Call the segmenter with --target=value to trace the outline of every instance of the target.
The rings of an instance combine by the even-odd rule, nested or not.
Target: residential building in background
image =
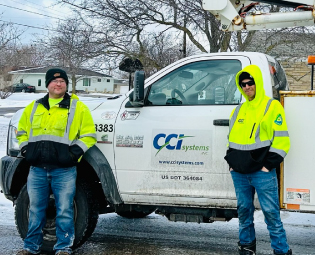
[[[129,90],[129,80],[127,79],[114,79],[114,93],[117,94],[124,94],[128,92]]]
[[[76,91],[80,92],[84,92],[113,93],[120,93],[120,91],[115,90],[115,81],[119,82],[119,86],[116,84],[116,88],[121,87],[120,81],[108,75],[86,69],[78,68],[74,71],[70,70],[70,68],[57,66],[57,68],[63,69],[67,72],[69,79],[69,87],[68,89],[71,93],[73,81],[77,82],[76,83]],[[12,76],[11,81],[12,84],[21,83],[26,83],[35,86],[37,92],[46,92],[47,90],[45,86],[45,74],[49,68],[53,68],[50,66],[43,67],[27,68],[9,72]],[[74,77],[71,76],[75,73]]]

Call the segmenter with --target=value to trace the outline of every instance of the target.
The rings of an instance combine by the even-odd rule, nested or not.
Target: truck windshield
[[[207,105],[238,104],[241,100],[241,94],[236,87],[235,80],[236,73],[241,70],[242,66],[240,60],[212,60],[196,62],[185,65],[169,73],[162,78],[151,85],[146,104],[149,105]]]

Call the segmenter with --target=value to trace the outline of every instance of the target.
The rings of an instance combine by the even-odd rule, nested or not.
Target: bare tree
[[[9,43],[4,47],[0,51],[1,60],[2,62],[0,68],[0,89],[2,94],[0,97],[5,98],[11,94],[12,88],[11,89],[12,81],[12,76],[10,72],[25,68],[37,67],[45,64],[47,51],[38,45],[22,45],[18,42],[13,41]]]
[[[171,63],[181,58],[197,52],[216,52],[220,50],[224,51],[228,50],[228,43],[230,39],[230,33],[224,33],[218,29],[219,23],[214,16],[201,8],[201,0],[197,1],[188,0],[174,1],[165,1],[141,0],[133,1],[129,0],[117,1],[103,0],[83,1],[79,4],[71,0],[61,0],[60,2],[73,6],[77,13],[77,17],[81,17],[87,25],[88,21],[93,27],[98,39],[96,44],[102,45],[98,52],[98,59],[102,59],[97,63],[104,63],[102,67],[110,63],[111,71],[113,66],[117,67],[122,58],[127,57],[140,60],[143,64],[147,75],[151,74]]]
[[[96,57],[100,54],[99,48],[102,46],[98,42],[97,33],[94,33],[93,26],[90,26],[79,19],[75,18],[70,18],[59,24],[56,32],[45,38],[45,40],[41,40],[40,43],[45,46],[49,53],[48,59],[51,65],[69,67],[72,84],[72,92],[75,93],[77,81],[83,77],[76,77],[78,69],[89,66],[89,61]]]
[[[12,82],[11,79],[11,75],[7,73],[12,70],[8,67],[1,67],[0,70],[0,77],[1,75],[0,82],[0,97],[1,99],[5,99],[6,98],[12,94],[12,89],[10,86]]]
[[[8,65],[8,64],[13,67],[32,67],[41,66],[45,64],[47,60],[47,50],[42,47],[39,45],[33,44],[29,45],[25,45],[13,43],[9,43],[0,53],[2,57],[2,59],[6,62],[2,64],[4,65]]]
[[[202,9],[202,0],[163,0],[159,1],[149,0],[126,0],[120,1],[102,0],[82,1],[81,4],[77,4],[72,0],[62,0],[61,2],[69,4],[81,10],[86,15],[98,20],[103,30],[105,24],[106,29],[107,39],[112,39],[110,31],[115,31],[116,38],[119,38],[121,44],[117,43],[117,50],[121,49],[120,45],[125,44],[135,39],[139,44],[141,50],[141,38],[138,37],[142,32],[149,29],[148,26],[159,25],[161,30],[166,31],[170,29],[177,31],[181,31],[201,52],[209,52],[226,51],[226,41],[229,41],[230,33],[225,33],[219,30],[219,23],[211,13]]]
[[[16,28],[12,23],[8,22],[0,22],[0,78],[0,98],[2,99],[7,97],[11,94],[11,90],[9,89],[9,85],[11,85],[11,76],[7,72],[11,71],[12,65],[11,59],[9,58],[7,53],[11,51],[18,44],[19,40],[19,38],[23,32]]]

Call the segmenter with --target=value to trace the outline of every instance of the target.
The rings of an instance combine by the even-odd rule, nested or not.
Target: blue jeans
[[[288,251],[289,247],[287,243],[286,235],[280,216],[280,211],[278,193],[277,175],[275,169],[274,169],[269,172],[258,171],[250,174],[243,174],[233,171],[231,173],[237,198],[237,206],[239,221],[239,238],[241,244],[249,244],[255,240],[254,217],[254,203],[253,205],[255,190],[256,190],[261,208],[265,218],[271,241],[271,246],[275,251],[277,253],[285,253]]]
[[[63,251],[71,253],[71,246],[73,245],[74,237],[73,201],[74,199],[76,187],[76,175],[77,177],[76,167],[60,168],[49,170],[31,166],[27,181],[27,189],[30,200],[28,232],[26,237],[24,240],[24,249],[32,253],[39,254],[43,238],[42,230],[46,222],[46,210],[48,205],[50,193],[50,186],[54,195],[56,208],[56,233],[57,241],[54,247],[55,252]]]

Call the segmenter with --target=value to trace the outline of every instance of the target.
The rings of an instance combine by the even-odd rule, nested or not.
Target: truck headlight
[[[16,157],[18,154],[20,150],[19,148],[18,141],[16,137],[17,132],[17,128],[15,126],[9,125],[8,136],[7,142],[8,140],[7,147],[7,154],[10,156]]]

